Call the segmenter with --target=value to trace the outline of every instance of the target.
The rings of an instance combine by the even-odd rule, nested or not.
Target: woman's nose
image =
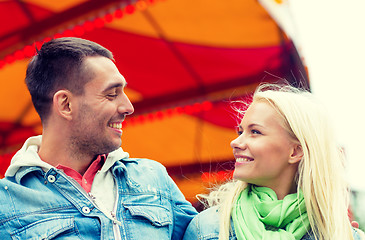
[[[235,148],[244,149],[246,145],[243,134],[239,135],[238,137],[231,141],[230,145],[233,149]]]

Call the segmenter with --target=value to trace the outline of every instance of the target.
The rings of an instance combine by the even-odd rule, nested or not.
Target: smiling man
[[[4,178],[0,180],[0,239],[69,239],[181,239],[187,225],[197,212],[188,202],[168,175],[164,167],[153,160],[131,158],[121,148],[122,123],[127,115],[133,114],[134,109],[124,90],[127,83],[114,64],[112,52],[93,42],[77,38],[59,38],[46,43],[42,47],[29,63],[26,76],[26,83],[32,97],[33,104],[42,121],[43,131],[42,135],[29,138],[13,158]]]

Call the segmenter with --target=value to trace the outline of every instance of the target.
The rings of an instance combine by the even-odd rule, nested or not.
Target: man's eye
[[[107,97],[112,98],[114,98],[118,96],[117,94],[108,94]]]

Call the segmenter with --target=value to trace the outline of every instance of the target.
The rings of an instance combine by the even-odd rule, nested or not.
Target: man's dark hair
[[[66,37],[52,40],[43,44],[40,50],[37,50],[37,55],[32,58],[27,68],[25,81],[31,95],[33,104],[43,123],[47,119],[50,112],[54,94],[59,90],[64,89],[71,91],[74,95],[81,95],[84,91],[84,86],[90,79],[90,73],[85,70],[83,63],[85,57],[92,56],[102,56],[114,60],[112,54],[109,50],[94,42],[83,39],[71,37]]]

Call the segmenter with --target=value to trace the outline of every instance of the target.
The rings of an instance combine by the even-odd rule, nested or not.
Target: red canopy
[[[234,0],[230,1],[208,0],[142,0],[138,1],[94,0],[89,1],[73,0],[63,1],[29,0],[24,1],[2,0],[0,4],[0,99],[0,134],[0,175],[3,174],[11,155],[18,149],[26,138],[35,134],[41,134],[41,123],[33,107],[24,82],[25,69],[30,56],[34,53],[34,43],[39,45],[48,38],[66,36],[77,36],[97,42],[111,50],[115,56],[117,66],[128,82],[127,94],[135,106],[135,114],[127,120],[124,128],[122,148],[134,157],[146,157],[154,159],[164,164],[184,191],[186,179],[180,175],[190,176],[189,189],[196,173],[220,170],[228,167],[224,163],[232,160],[232,152],[229,146],[230,141],[235,137],[234,127],[237,121],[234,113],[229,104],[231,100],[240,98],[251,92],[257,84],[263,81],[277,81],[284,78],[293,83],[307,83],[306,74],[296,51],[291,42],[263,8],[254,0]]]

